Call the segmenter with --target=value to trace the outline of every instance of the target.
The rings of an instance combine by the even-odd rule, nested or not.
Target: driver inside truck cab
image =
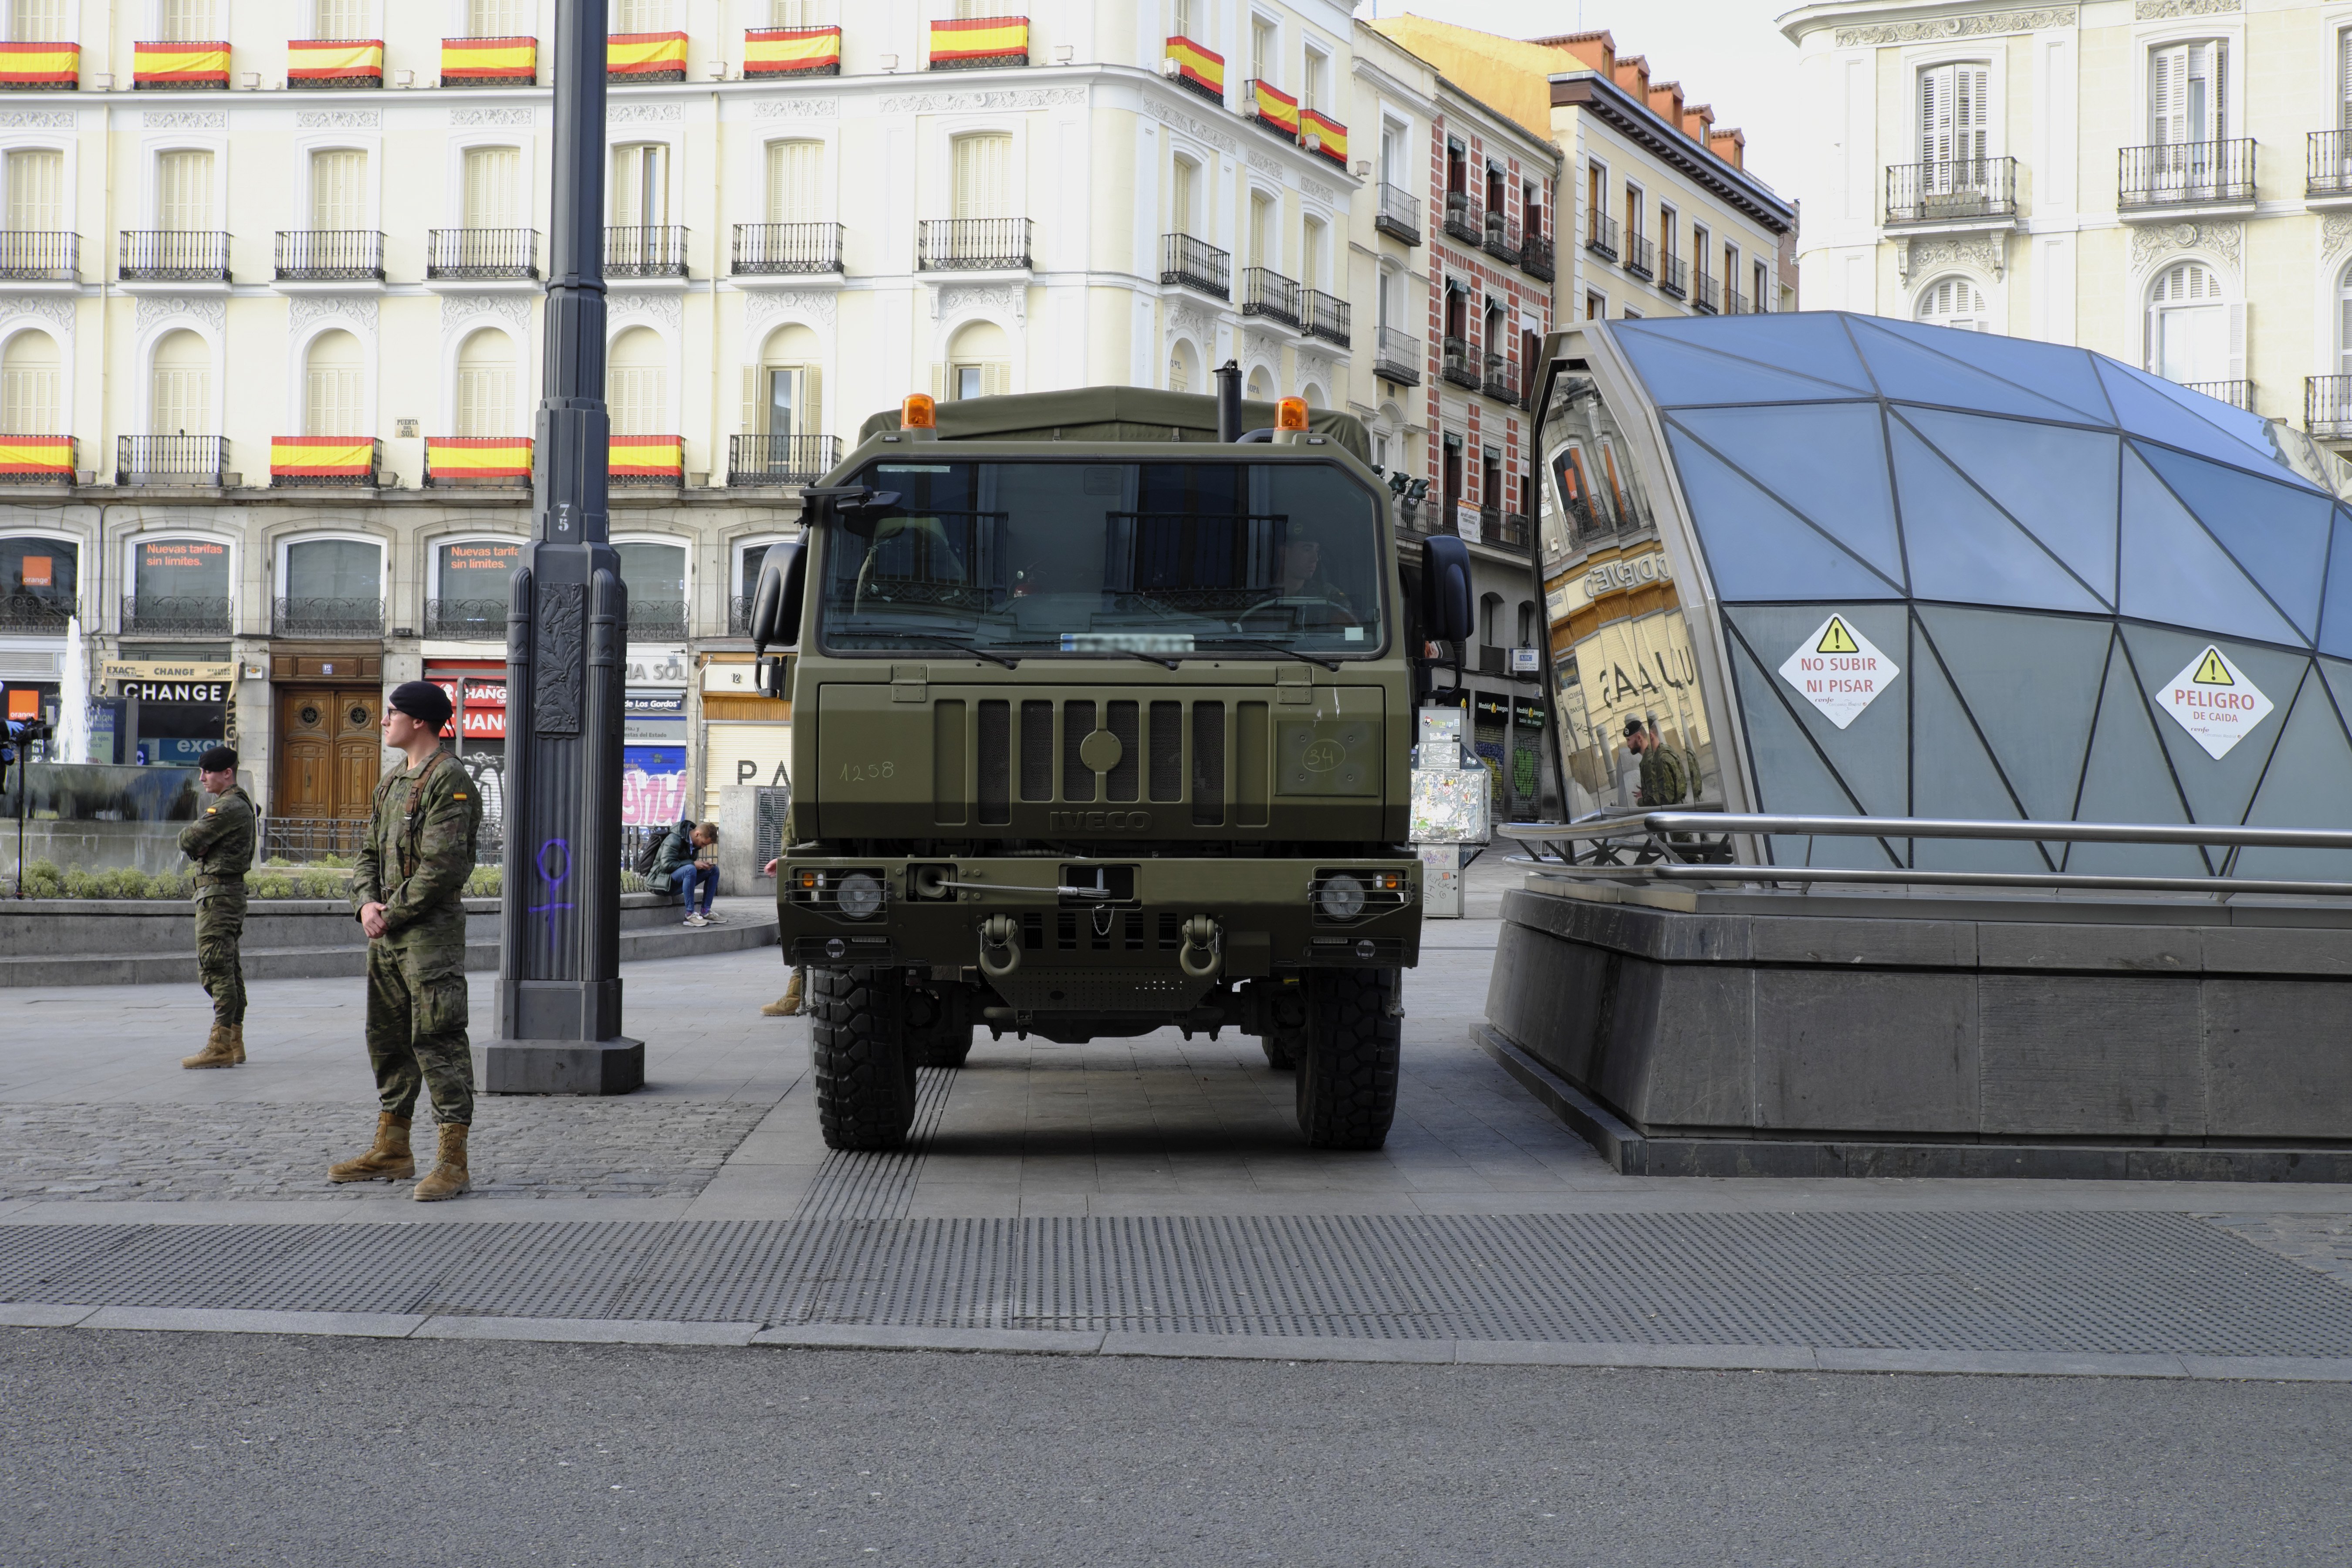
[[[1354,624],[1358,618],[1347,594],[1323,575],[1321,569],[1322,543],[1314,534],[1301,531],[1291,533],[1279,547],[1278,573],[1281,596],[1285,601],[1303,601],[1311,605],[1329,605],[1331,619],[1342,624]]]

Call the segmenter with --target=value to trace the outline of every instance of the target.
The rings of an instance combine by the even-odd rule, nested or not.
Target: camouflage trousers
[[[195,909],[195,942],[200,983],[214,1003],[214,1024],[223,1027],[241,1026],[247,1012],[247,995],[241,967],[239,946],[247,910],[247,896],[242,887],[215,889],[197,901]]]
[[[469,1041],[463,914],[430,919],[369,943],[366,1040],[383,1110],[405,1120],[412,1115],[421,1089],[428,1089],[437,1123],[470,1125],[474,1105],[474,1080]]]

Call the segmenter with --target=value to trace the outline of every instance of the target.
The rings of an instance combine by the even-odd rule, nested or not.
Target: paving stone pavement
[[[2348,1287],[2352,1287],[2352,1215],[2238,1213],[2200,1215],[2197,1216],[2247,1241]]]

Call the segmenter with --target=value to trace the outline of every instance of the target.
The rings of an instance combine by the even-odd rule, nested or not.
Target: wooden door
[[[364,820],[369,815],[374,786],[380,777],[384,761],[381,733],[381,694],[374,689],[338,690],[332,697],[335,805],[333,816]]]
[[[366,818],[383,760],[380,732],[381,694],[373,689],[280,689],[277,780],[273,815],[284,819]]]

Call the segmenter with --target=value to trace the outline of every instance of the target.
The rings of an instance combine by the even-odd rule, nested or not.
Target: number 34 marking
[[[895,777],[895,762],[887,760],[858,764],[844,763],[841,773],[842,782],[854,784],[876,782]]]

